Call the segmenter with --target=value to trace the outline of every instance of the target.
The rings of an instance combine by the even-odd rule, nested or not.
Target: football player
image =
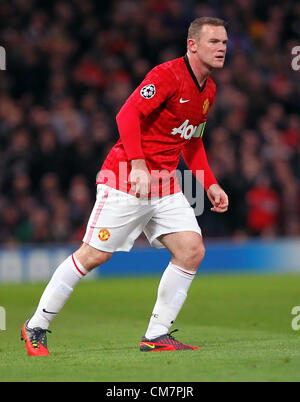
[[[204,172],[202,183],[212,204],[211,210],[218,213],[224,213],[228,207],[228,197],[215,178],[209,166],[202,140],[208,113],[215,99],[216,87],[210,76],[213,71],[223,67],[228,39],[225,22],[219,18],[201,17],[190,23],[187,40],[187,52],[185,56],[164,63],[153,68],[124,104],[117,116],[120,138],[108,155],[97,178],[97,198],[80,248],[60,264],[43,293],[36,311],[32,318],[26,321],[22,328],[22,337],[26,342],[27,352],[31,355],[48,355],[46,332],[51,321],[60,311],[76,285],[88,272],[109,260],[115,251],[129,251],[142,230],[153,247],[167,247],[172,257],[162,276],[158,289],[157,298],[148,327],[140,343],[140,351],[193,350],[199,347],[187,345],[175,339],[169,331],[184,303],[189,289],[205,253],[202,237],[194,212],[181,190],[175,172],[181,154],[189,168],[195,175],[199,170]]]

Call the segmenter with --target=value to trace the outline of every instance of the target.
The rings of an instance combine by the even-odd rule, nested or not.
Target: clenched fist
[[[217,212],[221,213],[227,211],[229,203],[227,194],[224,191],[218,184],[213,184],[208,188],[207,193],[207,195],[213,206],[211,209],[211,211]]]
[[[151,177],[145,161],[144,159],[137,159],[131,161],[132,168],[129,177],[129,181],[131,184],[131,189],[135,194],[137,196],[143,198],[147,197],[150,191],[150,185]]]

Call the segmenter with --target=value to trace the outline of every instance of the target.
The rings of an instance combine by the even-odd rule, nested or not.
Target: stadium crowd
[[[199,16],[217,16],[229,22],[228,31],[230,40],[225,68],[212,74],[217,86],[217,97],[209,116],[203,139],[212,169],[231,200],[229,211],[223,215],[212,213],[208,207],[198,220],[206,237],[223,237],[242,238],[250,236],[270,237],[285,236],[300,236],[300,73],[291,68],[291,49],[300,43],[300,3],[292,1],[207,0],[203,2],[192,0],[123,0],[107,1],[85,0],[13,0],[0,2],[0,45],[6,48],[7,70],[0,72],[0,238],[1,244],[78,242],[82,239],[95,196],[95,177],[107,153],[118,138],[115,116],[126,98],[155,64],[185,55],[187,28],[191,20]]]

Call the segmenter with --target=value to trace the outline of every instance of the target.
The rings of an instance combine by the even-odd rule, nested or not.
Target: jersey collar
[[[206,85],[207,79],[204,82],[201,88],[198,81],[192,69],[188,59],[187,54],[184,57],[184,61],[189,72],[192,78],[200,92],[204,92],[202,91],[204,90]]]

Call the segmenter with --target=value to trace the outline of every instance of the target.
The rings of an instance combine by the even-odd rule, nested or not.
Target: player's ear
[[[197,50],[197,44],[195,39],[190,38],[187,40],[187,44],[188,50],[192,52],[193,53],[195,53]]]

